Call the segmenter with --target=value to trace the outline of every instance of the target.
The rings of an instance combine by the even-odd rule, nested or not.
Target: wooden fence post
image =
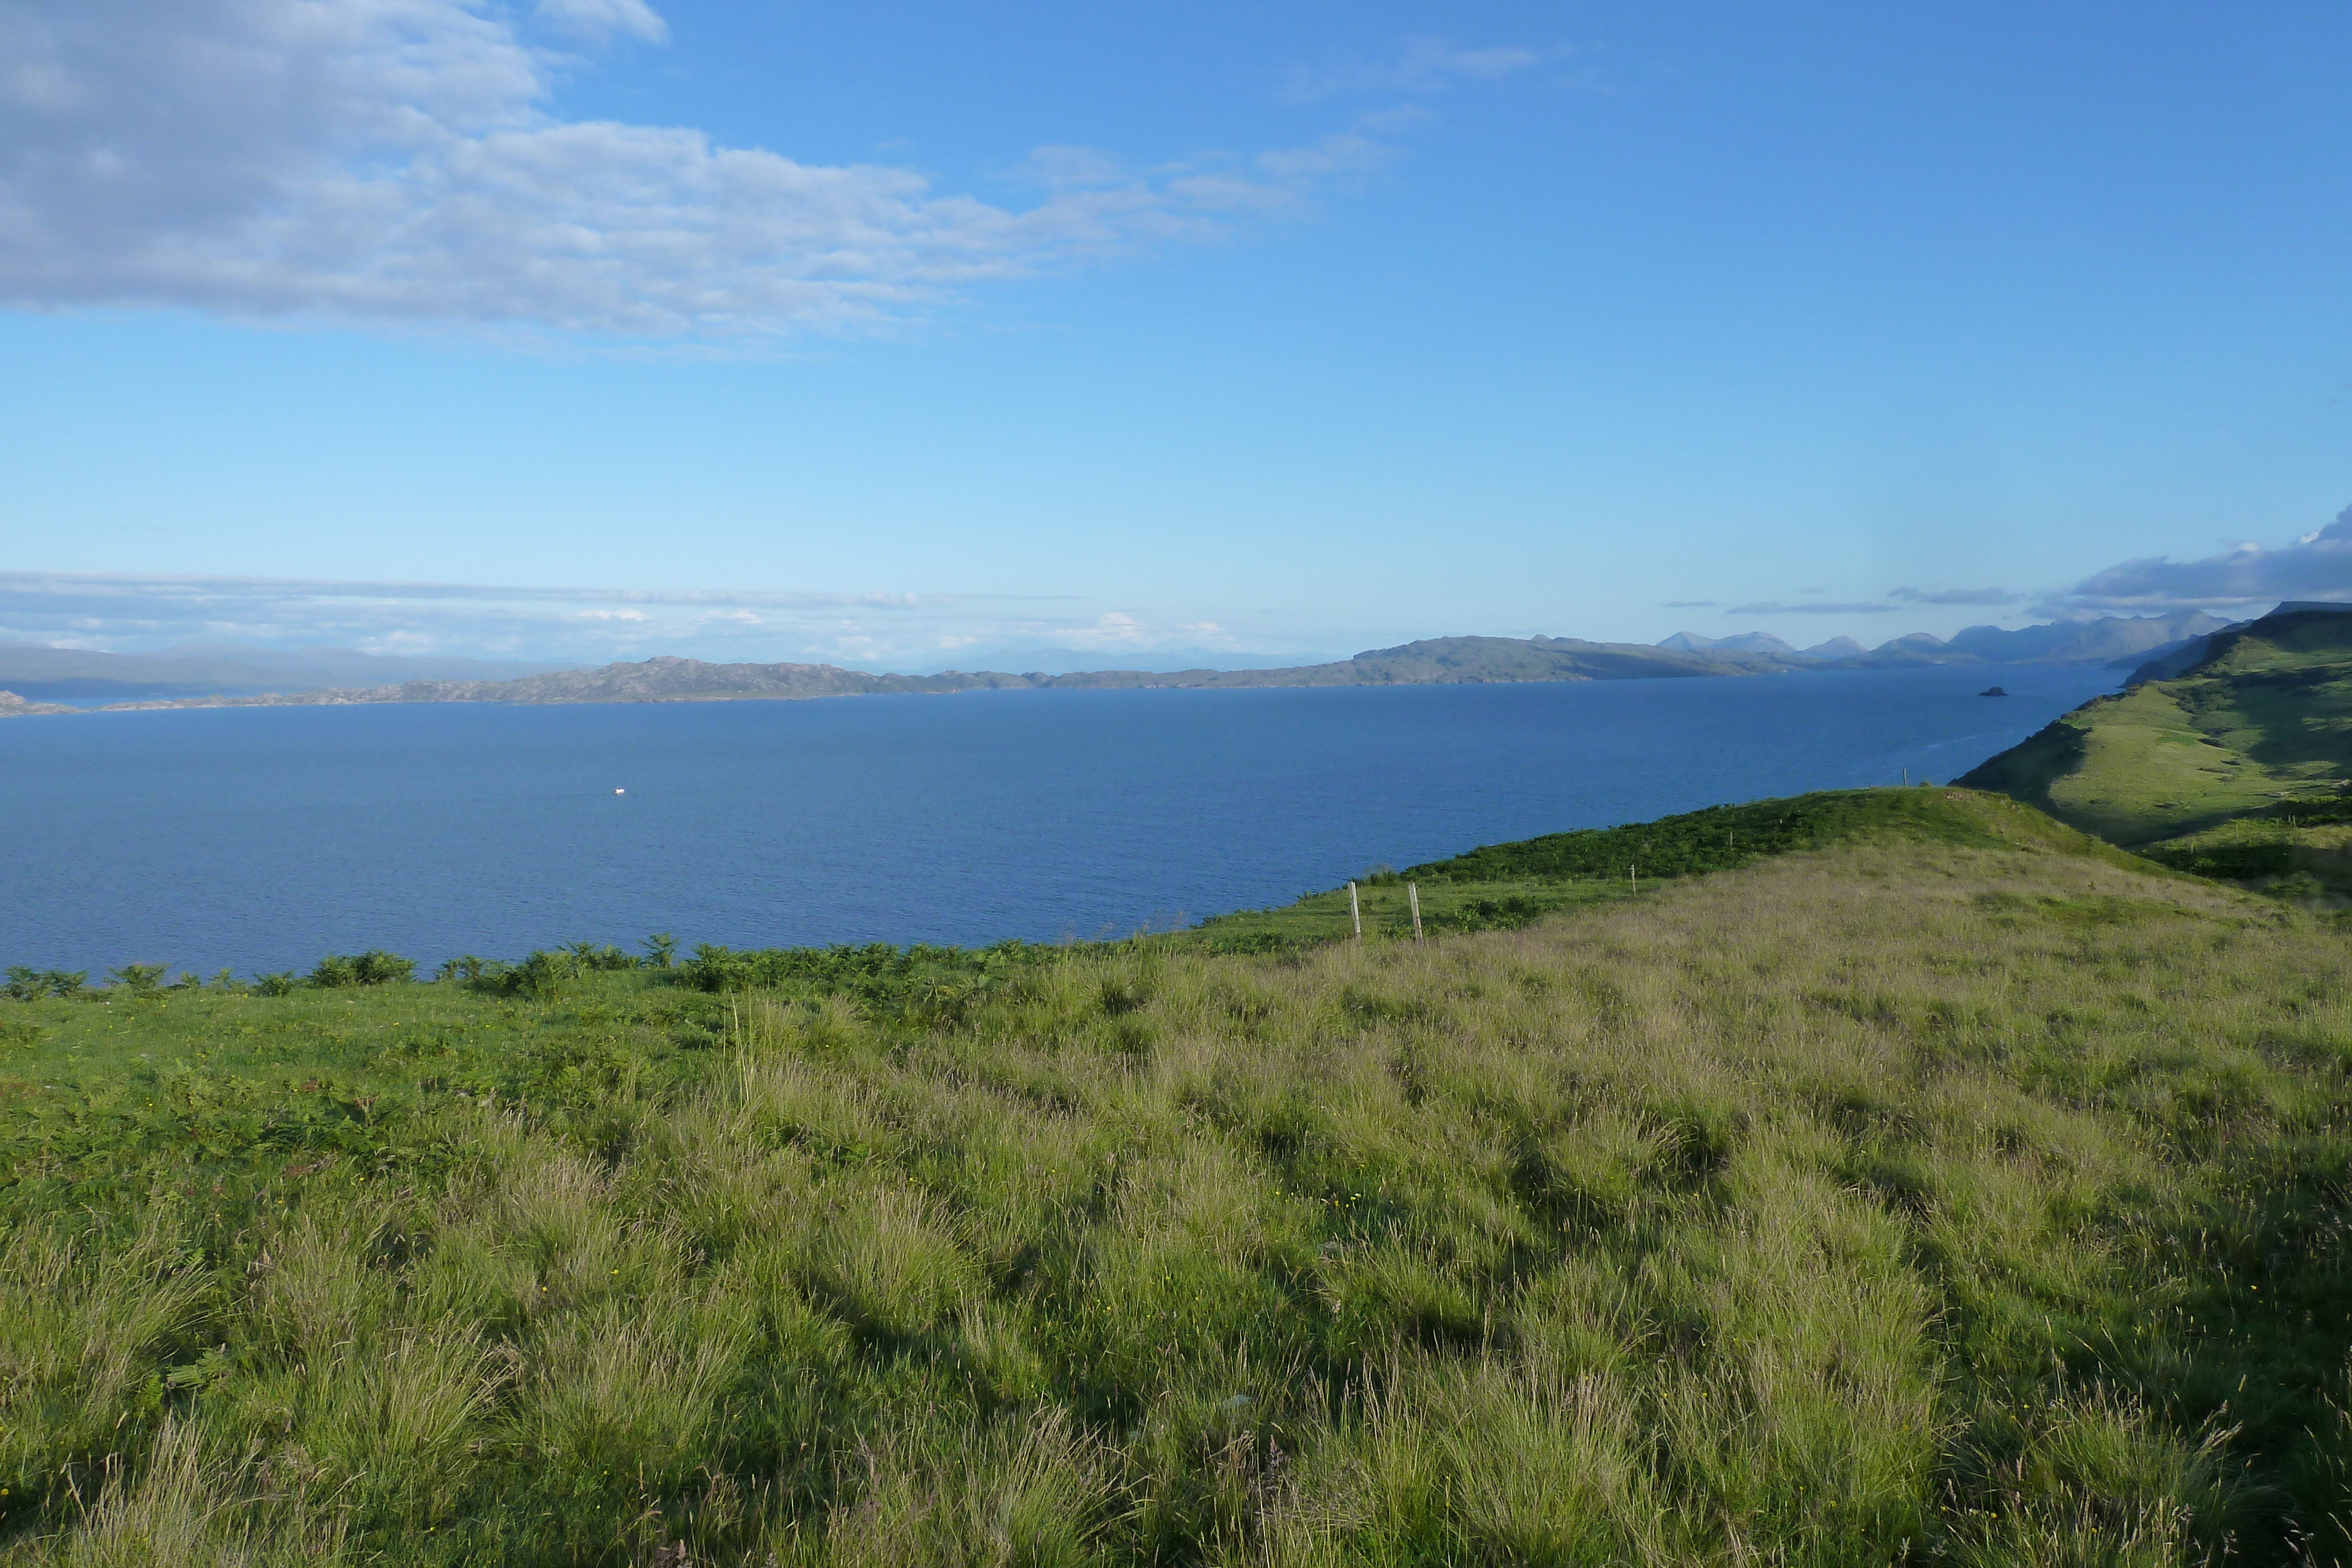
[[[1357,883],[1351,880],[1348,885],[1349,894],[1351,919],[1355,941],[1360,946],[1362,939],[1362,923]]]
[[[1416,944],[1423,942],[1423,929],[1417,888],[1417,884],[1408,883],[1409,903],[1411,911],[1413,938]]]

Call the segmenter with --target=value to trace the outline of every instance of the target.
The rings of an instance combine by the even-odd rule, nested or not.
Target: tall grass
[[[14,1125],[0,1371],[10,1486],[0,1562],[1037,1563],[2194,1563],[2352,1561],[2346,1451],[2352,1349],[2352,996],[2341,929],[2315,916],[2097,858],[1921,843],[1791,856],[1520,930],[1262,958],[1141,946],[1022,966],[947,1014],[878,1013],[837,996],[676,993],[617,973],[545,1001],[457,992],[370,1059],[389,1085],[333,1160],[148,1140],[123,1155],[145,1175],[78,1213],[58,1197],[31,1111]],[[508,1061],[496,1095],[467,1087],[463,1031],[497,1025]],[[352,1017],[404,1005],[391,988],[299,1002]]]

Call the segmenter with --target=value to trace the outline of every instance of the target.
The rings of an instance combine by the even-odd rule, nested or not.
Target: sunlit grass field
[[[0,1563],[2136,1563],[2352,1562],[2352,963],[2336,920],[2132,862],[2004,800],[1925,790],[1823,798],[1770,841],[1709,849],[1721,821],[1663,833],[1681,872],[1633,896],[1598,874],[1615,841],[1480,852],[1495,876],[1572,903],[1518,930],[1458,931],[1220,952],[1215,931],[1013,956],[970,984],[698,990],[684,970],[589,972],[536,994],[447,984],[0,1003]]]

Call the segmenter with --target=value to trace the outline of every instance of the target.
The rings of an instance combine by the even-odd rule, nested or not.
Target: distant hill
[[[1708,638],[1686,632],[1678,632],[1660,642],[1656,646],[1674,651],[1694,653],[1756,653],[1789,659],[1811,659],[1819,656],[1808,651],[1801,651],[1772,633],[1758,631],[1717,639]]]
[[[2086,622],[2049,622],[2011,631],[1990,625],[1969,627],[1947,641],[1923,632],[1891,640],[1851,661],[1867,666],[1906,664],[2115,664],[2148,658],[2200,635],[2220,630],[2227,622],[2200,612],[2188,611],[2147,617],[2107,617]]]
[[[112,707],[332,705],[430,702],[553,703],[788,699],[860,695],[1015,689],[1214,689],[1606,680],[1749,674],[1929,663],[1980,663],[2107,658],[2114,648],[2162,648],[2176,632],[2212,618],[2172,615],[2009,632],[1976,627],[1949,643],[1918,632],[1864,653],[1844,637],[1803,651],[1761,631],[1713,640],[1683,632],[1657,646],[1560,638],[1444,637],[1367,651],[1342,661],[1275,668],[1026,672],[946,670],[924,674],[877,674],[823,664],[715,663],[667,655],[588,669],[558,667],[517,674],[513,666],[492,666],[490,674],[432,674],[415,662],[324,649],[296,656],[248,650],[139,656],[0,645],[0,681],[26,696],[121,696]],[[337,668],[405,675],[400,680],[338,681],[322,678]]]
[[[64,706],[32,702],[14,691],[0,690],[0,716],[12,716],[69,712],[73,710]]]
[[[1560,638],[1443,637],[1361,653],[1346,661],[1278,666],[1257,655],[1223,655],[1230,666],[1168,669],[1174,658],[1155,655],[1150,668],[1069,670],[1079,655],[1066,648],[998,649],[1036,658],[1024,671],[947,669],[923,674],[875,674],[821,664],[720,664],[667,656],[583,670],[580,666],[447,657],[372,654],[335,648],[276,650],[230,644],[195,645],[136,654],[0,643],[0,687],[35,703],[207,705],[225,699],[311,703],[446,701],[548,702],[722,699],[1039,687],[1252,687],[1647,678],[1928,663],[2137,662],[2168,653],[2225,623],[2198,612],[2023,628],[1971,627],[1948,641],[1916,632],[1868,650],[1844,636],[1802,650],[1765,631],[1712,639],[1684,631],[1654,646]]]
[[[1770,632],[1756,631],[1721,638],[1709,638],[1685,631],[1663,640],[1657,646],[1672,650],[1713,654],[1736,653],[1759,653],[1804,663],[1830,664],[1866,654],[1866,650],[1851,637],[1840,636],[1801,651]]]
[[[373,687],[148,700],[114,705],[122,707],[326,705],[443,701],[540,703],[782,699],[857,695],[1013,689],[1259,688],[1621,679],[1759,674],[1802,667],[1798,662],[1760,654],[1714,653],[1696,654],[1635,644],[1601,643],[1576,639],[1456,637],[1421,641],[1323,664],[1261,670],[1100,671],[1058,674],[950,671],[926,675],[876,674],[809,664],[719,664],[667,656],[587,670],[557,671],[502,681],[413,681]]]
[[[2248,880],[2308,877],[2316,884],[2352,890],[2352,605],[2289,605],[2254,621],[2206,634],[2185,668],[2168,658],[2161,678],[2137,679],[2122,694],[2095,699],[1962,777],[1961,785],[2007,793],[2087,831],[2184,869]]]
[[[1917,632],[1889,640],[1858,659],[1848,663],[1875,667],[1891,664],[1923,664],[1986,663],[1979,655],[1953,648],[1942,639],[1930,633]]]
[[[425,656],[380,655],[333,648],[277,650],[231,645],[193,645],[152,653],[127,654],[31,644],[0,643],[0,685],[27,698],[111,701],[316,690],[418,680],[499,680],[564,667],[548,664]]]
[[[954,659],[933,662],[908,673],[928,674],[960,670],[1017,671],[1031,674],[1058,674],[1099,670],[1108,659],[1142,673],[1169,673],[1207,668],[1224,670],[1289,668],[1302,664],[1297,654],[1286,656],[1197,647],[1156,648],[1149,652],[1108,655],[1101,650],[1087,650],[1045,643],[1011,643],[961,651]]]
[[[1969,627],[1950,639],[1948,646],[1991,663],[2111,663],[2126,659],[2146,659],[2161,650],[2221,629],[2227,622],[2202,612],[2185,611],[2147,617],[2108,617],[2087,622],[2056,622],[2007,632],[1992,626]]]

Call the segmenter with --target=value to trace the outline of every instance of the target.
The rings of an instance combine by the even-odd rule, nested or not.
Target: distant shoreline
[[[826,664],[712,663],[670,656],[497,680],[439,680],[259,694],[136,698],[89,706],[34,701],[0,690],[0,717],[204,708],[465,703],[523,705],[785,700],[891,694],[946,695],[985,690],[1177,690],[1314,688],[1693,678],[1953,664],[1998,668],[2003,664],[2099,663],[2124,669],[2163,649],[2135,649],[2125,658],[2093,656],[1990,659],[1939,644],[1838,658],[1725,647],[1683,648],[1544,637],[1526,639],[1465,636],[1426,640],[1358,654],[1349,660],[1286,668],[1163,672],[1109,670],[1064,674],[949,671],[930,675],[878,674]]]

